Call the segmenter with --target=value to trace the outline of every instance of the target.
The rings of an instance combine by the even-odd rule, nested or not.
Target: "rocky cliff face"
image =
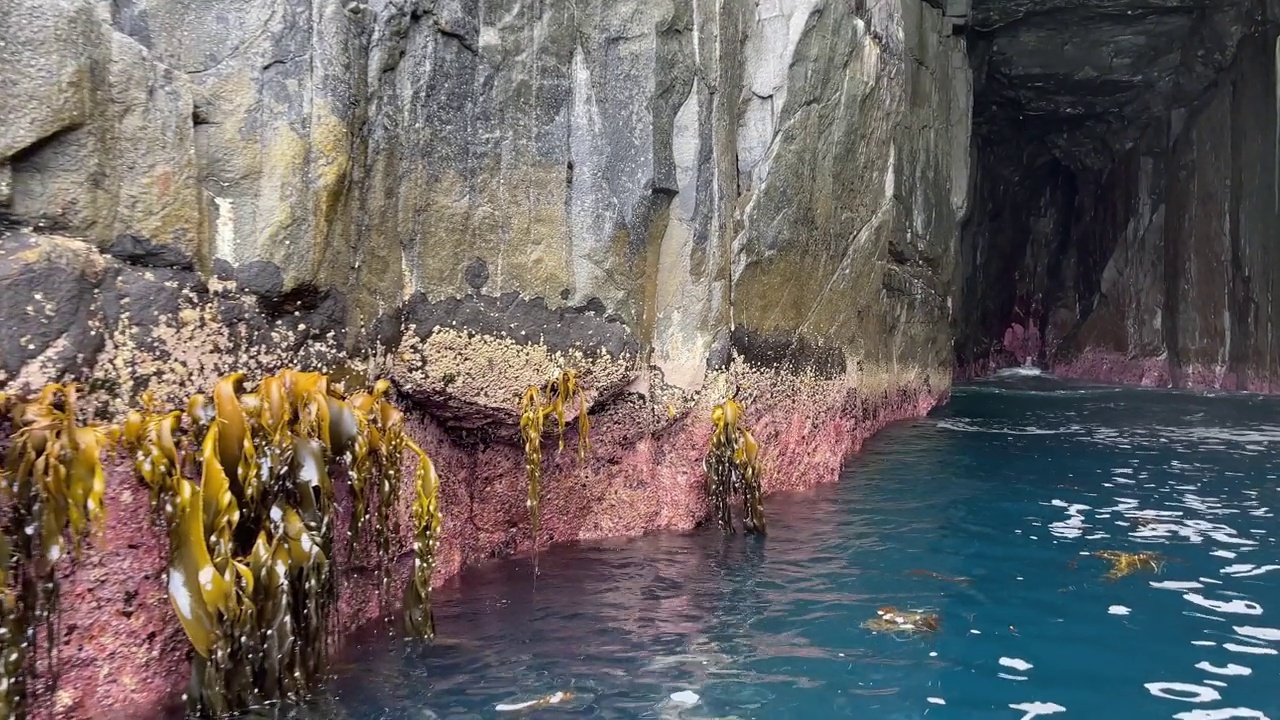
[[[964,279],[957,317],[957,350],[962,366],[1031,361],[1060,374],[1154,385],[1275,391],[1280,380],[1280,331],[1273,322],[1279,302],[1280,202],[1277,197],[1277,34],[1278,4],[1242,0],[1208,8],[1199,3],[1172,1],[1125,13],[1125,3],[1065,3],[1034,9],[993,2],[973,23],[989,27],[973,44],[979,81],[975,141],[979,160],[972,214],[965,229],[961,262]]]
[[[468,561],[529,548],[522,465],[515,429],[518,393],[567,365],[580,370],[592,397],[594,451],[583,474],[568,460],[547,471],[542,542],[690,527],[703,516],[700,461],[710,405],[737,387],[764,453],[769,490],[832,479],[843,458],[884,421],[926,411],[949,388],[952,359],[950,321],[960,221],[968,206],[971,75],[965,44],[939,10],[918,0],[683,0],[568,3],[524,0],[275,0],[11,0],[0,48],[0,208],[8,222],[0,249],[0,343],[0,387],[21,393],[58,379],[84,382],[98,418],[115,418],[146,389],[171,406],[233,369],[256,375],[294,364],[347,378],[390,377],[443,478],[446,521],[440,580]],[[65,716],[134,713],[170,695],[186,648],[163,593],[162,537],[139,524],[144,495],[121,468],[111,475],[106,539],[66,581],[73,629],[62,642],[63,682],[53,704]],[[345,624],[379,613],[358,568],[344,579]]]

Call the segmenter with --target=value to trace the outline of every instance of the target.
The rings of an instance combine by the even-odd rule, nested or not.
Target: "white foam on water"
[[[993,377],[997,378],[1020,377],[1039,377],[1047,375],[1043,370],[1032,365],[1020,366],[1000,369],[994,373]]]
[[[1273,655],[1280,654],[1280,651],[1269,647],[1235,644],[1237,643],[1223,643],[1222,647],[1230,651],[1247,654],[1264,655]]]
[[[938,705],[946,705],[946,701],[942,698],[936,697],[929,697],[925,699],[928,703]]]
[[[1195,703],[1209,702],[1221,699],[1220,693],[1212,688],[1188,683],[1170,682],[1152,682],[1144,685],[1152,695],[1163,698]]]
[[[1210,710],[1200,709],[1178,713],[1173,716],[1176,720],[1228,720],[1234,718],[1252,718],[1258,720],[1270,720],[1265,714],[1259,711],[1246,708],[1223,708]]]
[[[1182,590],[1204,588],[1201,583],[1189,581],[1174,581],[1152,581],[1149,583],[1152,588],[1165,589]]]
[[[1050,502],[1053,506],[1065,508],[1066,512],[1070,517],[1066,520],[1055,522],[1050,525],[1050,532],[1056,536],[1066,538],[1073,538],[1080,537],[1083,533],[1083,528],[1088,527],[1083,511],[1092,509],[1089,505],[1067,503],[1061,500],[1055,499]]]
[[[527,701],[516,703],[502,703],[495,706],[495,710],[501,712],[508,712],[522,710],[541,704],[557,704],[568,698],[565,692],[558,691],[541,699]]]
[[[1259,615],[1263,613],[1263,608],[1257,603],[1246,600],[1238,600],[1222,601],[1209,599],[1197,593],[1188,593],[1183,595],[1183,598],[1191,602],[1216,611],[1250,615]]]
[[[1238,555],[1235,553],[1230,551],[1224,550],[1216,550],[1210,553],[1212,555],[1229,559],[1234,559]]]
[[[1066,711],[1066,708],[1055,703],[1037,702],[1009,704],[1010,709],[1020,710],[1026,713],[1020,720],[1029,720],[1041,715],[1047,715]]]
[[[1031,427],[989,427],[954,419],[937,420],[934,426],[955,431],[1015,435],[1040,435],[1063,434],[1066,430]]]
[[[1000,665],[1020,671],[1025,671],[1034,667],[1032,664],[1024,660],[1018,658],[1002,657],[998,660]]]
[[[1280,570],[1280,565],[1271,565],[1257,566],[1250,564],[1235,564],[1221,570],[1221,573],[1230,575],[1234,577],[1247,577],[1259,575],[1275,570]]]
[[[998,673],[997,675],[999,678],[1016,681],[1025,681],[1029,679],[1028,677],[1024,676],[1013,675],[1004,673]]]
[[[1215,646],[1218,644],[1213,641],[1198,640],[1191,643],[1191,644],[1199,646]]]
[[[1230,663],[1225,666],[1216,666],[1206,661],[1202,661],[1194,666],[1200,669],[1212,673],[1222,675],[1245,676],[1252,674],[1252,669],[1248,667]]]
[[[1227,683],[1223,682],[1224,681],[1206,679],[1204,682],[1206,685],[1210,685],[1216,687],[1227,687]]]
[[[672,693],[669,697],[675,703],[686,705],[693,705],[700,701],[700,697],[696,692],[685,690]]]
[[[1280,640],[1280,629],[1262,627],[1242,626],[1233,626],[1234,631],[1241,635],[1268,641],[1275,641]]]
[[[1114,615],[1120,615],[1122,616],[1131,614],[1131,609],[1122,605],[1111,605],[1108,609],[1108,613]]]

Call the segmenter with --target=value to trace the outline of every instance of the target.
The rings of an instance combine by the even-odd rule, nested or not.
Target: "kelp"
[[[352,497],[349,543],[370,525],[385,590],[389,588],[403,453],[410,450],[418,459],[414,506],[414,572],[406,591],[406,624],[413,633],[429,637],[435,632],[430,609],[430,579],[441,523],[438,476],[427,454],[405,437],[403,416],[385,397],[390,385],[385,381],[348,397],[323,374],[288,370],[265,378],[249,393],[240,372],[218,380],[210,396],[193,395],[185,411],[157,412],[150,397],[143,397],[143,410],[129,414],[124,433],[138,476],[147,484],[170,534],[169,600],[195,652],[188,701],[192,714],[219,716],[265,702],[303,695],[324,671],[330,620],[338,599],[334,565],[337,505],[331,467],[345,464]]]
[[[67,555],[78,555],[88,533],[102,520],[105,478],[100,456],[116,435],[114,428],[78,424],[75,385],[49,384],[30,402],[12,402],[8,396],[0,396],[0,407],[10,411],[11,441],[0,476],[0,500],[5,520],[0,539],[0,665],[0,718],[26,718],[28,688],[36,670],[31,651],[36,645],[38,628],[45,628],[44,644],[53,668],[54,624],[58,611],[59,589],[55,566]]]
[[[574,370],[565,369],[543,387],[531,386],[524,392],[520,404],[520,435],[525,454],[528,486],[527,506],[529,510],[535,557],[539,538],[542,473],[542,441],[544,428],[548,418],[555,416],[558,431],[559,451],[564,451],[564,435],[568,410],[576,402],[578,406],[578,459],[580,464],[585,461],[589,448],[589,432],[588,405],[585,393]]]
[[[865,621],[860,625],[865,629],[875,632],[898,634],[934,633],[940,630],[940,618],[938,614],[929,610],[901,610],[892,606],[879,607],[875,617]]]
[[[442,519],[438,503],[439,479],[433,464],[424,451],[410,441],[406,441],[407,447],[419,458],[414,481],[414,500],[412,508],[412,518],[414,534],[413,551],[413,567],[404,600],[406,629],[411,634],[429,638],[435,636],[435,627],[430,605],[430,586],[434,565],[435,549],[440,537]]]
[[[1114,581],[1122,577],[1142,571],[1151,571],[1159,574],[1163,567],[1163,558],[1157,553],[1146,551],[1132,553],[1108,550],[1091,553],[1093,557],[1097,557],[1108,561],[1111,567],[1104,579]]]
[[[766,534],[767,530],[764,513],[761,480],[762,468],[759,458],[759,447],[751,433],[739,424],[742,416],[742,406],[731,397],[712,409],[713,430],[709,448],[704,458],[704,470],[707,476],[706,491],[716,521],[724,532],[734,532],[731,502],[735,495],[741,496],[744,506],[743,526],[746,533]]]

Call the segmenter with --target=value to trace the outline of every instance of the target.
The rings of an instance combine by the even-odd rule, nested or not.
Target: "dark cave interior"
[[[1268,0],[973,0],[965,28],[974,70],[973,186],[961,242],[955,329],[957,363],[962,370],[1025,363],[1081,375],[1124,375],[1153,360],[1165,377],[1115,377],[1176,386],[1193,384],[1197,373],[1217,373],[1224,387],[1248,388],[1254,378],[1275,377],[1280,334],[1269,319],[1280,316],[1280,202],[1277,198],[1277,36],[1280,2]],[[1107,370],[1087,365],[1108,362]]]

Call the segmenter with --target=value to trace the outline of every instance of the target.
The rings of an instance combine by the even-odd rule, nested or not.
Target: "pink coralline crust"
[[[1050,372],[1059,377],[1108,383],[1114,383],[1148,387],[1169,387],[1171,383],[1168,361],[1164,358],[1146,358],[1130,357],[1118,352],[1096,349],[1089,349],[1069,361],[1051,365]]]
[[[1017,364],[1022,365],[1029,359],[1033,360],[1038,357],[1042,343],[1042,334],[1034,321],[1025,324],[1013,323],[1007,328],[1003,337],[1003,346],[1006,351],[1012,354]]]
[[[1068,360],[1050,363],[1049,372],[1056,377],[1102,383],[1161,388],[1173,387],[1174,383],[1168,360],[1164,357],[1133,357],[1124,353],[1096,348],[1090,348]],[[1190,365],[1181,367],[1177,387],[1193,390],[1214,390],[1243,391],[1264,394],[1280,394],[1280,380],[1251,376],[1244,378],[1219,366]],[[1002,369],[1015,366],[1012,353],[998,353],[987,359],[956,368],[953,378],[955,382],[964,382],[989,376]]]
[[[60,675],[55,705],[58,718],[140,718],[155,716],[164,706],[178,704],[189,675],[190,647],[169,605],[165,584],[166,537],[150,520],[147,493],[127,464],[116,462],[108,468],[108,524],[82,562],[65,573],[58,664]],[[558,456],[554,437],[546,444],[539,545],[635,535],[658,530],[690,530],[707,515],[701,460],[710,435],[710,420],[696,413],[671,422],[643,401],[623,397],[592,416],[590,455],[580,470],[576,454],[577,435],[572,428],[565,435],[565,450]],[[437,553],[434,584],[444,583],[468,564],[532,551],[524,457],[515,444],[461,447],[428,417],[410,417],[405,431],[432,457],[440,476],[444,531]],[[744,422],[760,443],[766,492],[805,489],[836,478],[844,460],[887,423],[923,415],[944,397],[926,386],[900,386],[867,398],[851,387],[820,398],[770,396],[748,403]],[[380,597],[380,578],[367,532],[351,554],[344,543],[347,514],[339,517],[339,606],[334,630],[338,640],[378,619],[399,623],[400,594],[411,566],[409,512],[415,461],[408,460],[396,517],[399,527],[392,596]],[[50,699],[46,692],[37,706],[48,710]]]

